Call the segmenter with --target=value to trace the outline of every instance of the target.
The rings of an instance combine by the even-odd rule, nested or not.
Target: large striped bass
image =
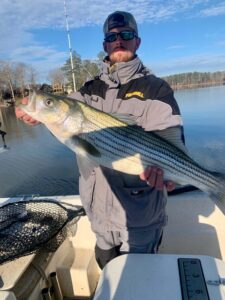
[[[49,94],[38,91],[32,91],[29,96],[29,100],[27,105],[20,105],[23,111],[35,119],[41,122],[63,143],[76,153],[79,158],[80,163],[79,168],[83,170],[83,175],[88,174],[88,170],[95,166],[100,165],[130,174],[140,175],[147,167],[153,165],[162,168],[164,172],[164,177],[179,184],[188,184],[196,187],[209,195],[210,198],[217,204],[225,215],[225,176],[208,170],[201,166],[191,158],[181,146],[180,137],[176,138],[172,131],[172,129],[168,131],[172,142],[170,142],[164,133],[164,137],[153,132],[146,132],[141,128],[130,123],[113,116],[97,110],[85,104],[66,97]]]

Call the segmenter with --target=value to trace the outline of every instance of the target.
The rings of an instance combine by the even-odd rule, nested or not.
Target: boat
[[[13,99],[9,99],[9,100],[0,101],[0,108],[7,108],[15,105],[15,101]]]
[[[95,236],[91,230],[87,216],[81,216],[74,226],[73,234],[65,239],[55,252],[48,252],[39,251],[13,260],[0,265],[0,300],[41,300],[45,299],[54,300],[84,299],[89,300],[130,300],[134,299],[159,300],[204,300],[208,299],[215,300],[225,299],[225,216],[205,194],[198,190],[194,190],[181,193],[175,193],[169,196],[167,206],[168,224],[165,228],[161,245],[157,254],[124,254],[110,261],[103,270],[99,269],[94,256]],[[23,196],[14,198],[0,198],[0,208],[9,203],[18,203],[27,199],[35,200],[54,199],[57,203],[74,205],[78,208],[82,208],[79,195],[73,196],[39,197],[34,195],[27,197]]]

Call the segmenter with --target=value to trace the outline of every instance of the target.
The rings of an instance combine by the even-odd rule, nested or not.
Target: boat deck
[[[24,299],[31,300],[39,300],[41,291],[46,287],[46,280],[52,273],[56,272],[57,276],[64,299],[92,299],[96,287],[101,273],[95,260],[94,254],[95,236],[91,230],[89,221],[86,216],[80,219],[77,224],[77,231],[75,235],[65,240],[55,253],[50,255],[40,254],[27,256],[5,264],[0,267],[0,274],[2,282],[0,280],[0,298],[6,300]],[[179,255],[202,255],[225,261],[225,217],[209,198],[199,191],[194,191],[169,197],[167,206],[168,220],[168,224],[165,228],[162,243],[159,250],[160,255],[168,254]],[[81,205],[79,196],[60,196],[52,198],[75,205]],[[0,199],[0,206],[9,201],[18,201],[17,197],[16,199]],[[45,278],[41,274],[39,269],[45,274]]]

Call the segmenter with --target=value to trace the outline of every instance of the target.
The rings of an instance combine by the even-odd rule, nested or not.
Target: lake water
[[[1,129],[7,131],[6,140],[7,145],[11,149],[3,153],[0,147],[0,197],[10,197],[18,195],[37,194],[44,196],[53,195],[72,195],[78,193],[78,172],[76,163],[75,154],[55,139],[43,125],[31,127],[16,119],[13,108],[0,109],[0,121],[3,123]],[[217,171],[225,173],[225,161],[224,157],[225,151],[225,86],[213,87],[189,90],[177,91],[175,95],[181,110],[184,122],[186,144],[191,155],[205,166]],[[1,136],[0,138],[0,146],[2,146]]]

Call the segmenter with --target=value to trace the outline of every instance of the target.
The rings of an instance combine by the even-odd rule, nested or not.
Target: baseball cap
[[[122,11],[116,11],[108,16],[104,24],[103,29],[104,35],[112,29],[118,27],[127,27],[131,28],[138,36],[138,31],[137,24],[133,15],[130,13]]]

